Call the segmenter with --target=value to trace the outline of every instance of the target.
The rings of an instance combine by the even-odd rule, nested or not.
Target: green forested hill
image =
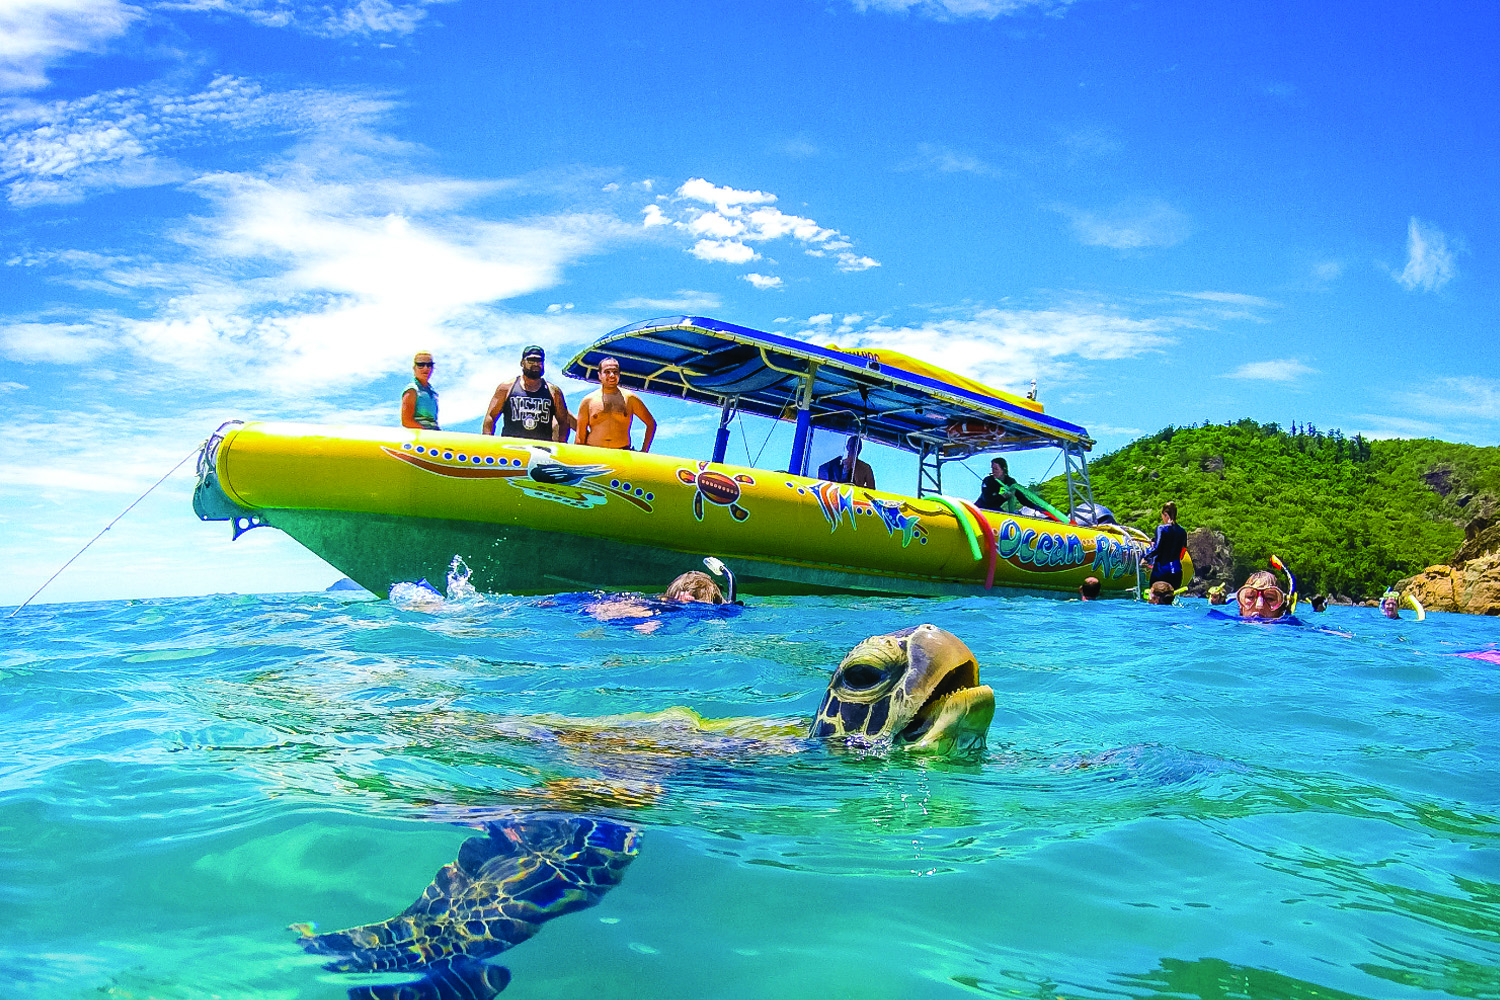
[[[1448,559],[1463,541],[1463,524],[1500,495],[1500,448],[1454,444],[1432,440],[1371,440],[1296,426],[1292,432],[1246,419],[1233,424],[1166,429],[1089,463],[1093,493],[1124,522],[1153,533],[1163,501],[1176,500],[1183,527],[1221,530],[1234,545],[1236,583],[1254,569],[1265,568],[1273,551],[1294,570],[1304,593],[1320,591],[1358,597],[1376,595],[1398,579]],[[1066,484],[1057,476],[1039,490],[1049,501],[1066,505]]]

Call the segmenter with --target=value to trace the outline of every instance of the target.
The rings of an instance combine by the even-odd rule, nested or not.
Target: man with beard
[[[545,355],[541,346],[531,345],[523,350],[521,358],[521,375],[509,385],[502,384],[495,390],[482,425],[482,434],[496,435],[496,420],[501,419],[499,436],[565,442],[575,422],[567,407],[562,392],[543,378]]]

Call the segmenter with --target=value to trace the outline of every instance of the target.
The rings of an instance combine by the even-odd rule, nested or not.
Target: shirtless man
[[[656,421],[640,398],[634,393],[619,387],[620,367],[617,358],[605,357],[599,364],[600,388],[581,400],[577,418],[577,442],[597,447],[630,449],[630,430],[633,418],[638,417],[644,422],[646,429],[640,452],[648,452],[654,438]]]
[[[575,424],[560,390],[543,379],[545,355],[541,346],[531,345],[522,350],[521,376],[508,385],[502,383],[494,392],[482,425],[481,434],[495,435],[497,419],[501,421],[500,436],[566,442],[570,430]]]

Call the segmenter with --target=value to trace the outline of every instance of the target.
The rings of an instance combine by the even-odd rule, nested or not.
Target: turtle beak
[[[986,735],[994,715],[994,693],[990,687],[980,684],[978,664],[973,654],[955,635],[925,624],[908,636],[908,653],[915,677],[924,678],[925,694],[912,718],[895,736],[895,743],[908,750],[950,756],[976,756],[984,751]]]
[[[925,704],[913,724],[903,735],[910,733],[909,742],[904,744],[906,749],[952,757],[966,757],[977,756],[985,751],[987,732],[994,716],[995,706],[993,690],[986,684],[957,690],[945,695],[936,695]]]

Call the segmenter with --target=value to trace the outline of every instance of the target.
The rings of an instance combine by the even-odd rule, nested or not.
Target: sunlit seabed
[[[338,998],[362,979],[328,972],[298,948],[287,924],[312,920],[324,931],[387,918],[411,903],[483,817],[562,806],[632,821],[644,829],[640,856],[598,907],[559,918],[504,957],[514,997],[1334,997],[1500,996],[1500,702],[1496,665],[1451,654],[1500,644],[1500,621],[1438,614],[1392,623],[1363,608],[1305,617],[1353,635],[1210,620],[1202,603],[1173,608],[1013,597],[978,600],[780,599],[678,615],[600,608],[589,598],[381,602],[311,594],[30,607],[8,623],[0,663],[4,748],[0,758],[0,950],[13,996]],[[807,718],[817,706],[831,669],[860,638],[928,621],[953,631],[971,645],[998,700],[988,756],[974,767],[816,750],[770,756],[731,746],[706,754],[664,738],[613,748],[538,738],[526,715],[590,716],[688,706],[709,717]]]

